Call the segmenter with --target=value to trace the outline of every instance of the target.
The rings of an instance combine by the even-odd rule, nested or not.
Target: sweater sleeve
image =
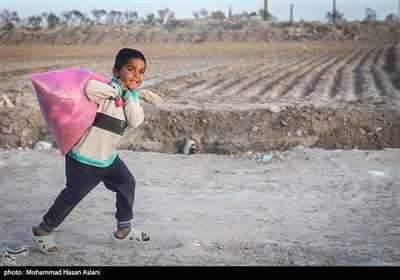
[[[126,120],[129,127],[133,127],[134,128],[138,127],[143,121],[144,119],[144,111],[140,104],[140,101],[138,97],[136,100],[131,96],[125,100],[123,107]]]
[[[119,93],[119,92],[118,88],[112,86],[103,82],[102,82],[95,80],[89,80],[85,88],[85,95],[91,100],[97,102],[95,103],[99,103],[104,99],[110,99],[108,98],[114,99],[118,97]]]

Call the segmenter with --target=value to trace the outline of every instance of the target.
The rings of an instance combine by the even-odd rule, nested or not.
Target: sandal
[[[113,232],[111,236],[111,239],[117,242],[131,242],[136,240],[137,241],[148,241],[150,240],[150,236],[147,234],[139,230],[132,227],[131,228],[131,229],[127,235],[123,238],[117,238],[115,234],[117,233],[115,232]]]
[[[41,252],[45,254],[51,255],[57,253],[59,250],[54,242],[53,237],[52,235],[43,236],[39,236],[35,235],[35,226],[31,226],[29,229],[29,233],[32,239],[38,247]],[[52,248],[53,248],[57,249],[54,251],[50,251],[48,250]]]

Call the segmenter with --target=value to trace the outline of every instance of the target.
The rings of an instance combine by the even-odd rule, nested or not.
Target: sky
[[[139,17],[146,17],[146,15],[152,13],[158,17],[158,11],[168,8],[174,14],[176,19],[181,19],[194,18],[193,14],[195,11],[199,12],[203,9],[207,10],[209,15],[213,12],[221,11],[228,17],[230,8],[233,15],[245,12],[252,13],[257,12],[264,7],[264,0],[259,0],[255,1],[249,0],[245,1],[233,0],[210,1],[174,0],[161,1],[145,0],[139,1],[83,0],[79,1],[71,0],[0,0],[1,4],[1,9],[6,9],[10,12],[16,12],[21,19],[42,14],[51,12],[58,16],[64,11],[78,10],[82,13],[86,13],[88,17],[92,17],[91,11],[95,9],[103,9],[108,12],[112,10],[123,12],[129,10],[134,10],[138,13]],[[289,21],[290,17],[290,8],[293,4],[293,17],[294,21],[318,21],[325,22],[327,13],[332,12],[333,6],[333,0],[268,0],[268,7],[269,13],[276,17],[280,21]],[[378,20],[385,20],[387,15],[392,14],[400,17],[400,0],[379,0],[371,1],[349,0],[336,0],[336,10],[340,12],[347,21],[362,21],[366,17],[365,12],[368,7],[376,12]]]

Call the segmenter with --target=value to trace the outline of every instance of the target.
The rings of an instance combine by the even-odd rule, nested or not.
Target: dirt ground
[[[120,156],[125,160],[137,179],[134,226],[150,234],[151,238],[148,243],[114,244],[110,238],[111,232],[115,230],[115,196],[101,184],[83,200],[59,228],[54,231],[55,240],[62,251],[58,255],[45,256],[36,248],[27,233],[28,226],[39,221],[64,184],[64,159],[54,150],[2,150],[1,168],[2,214],[2,246],[15,250],[21,249],[21,245],[28,245],[30,250],[26,256],[17,256],[17,265],[26,266],[272,266],[400,266],[400,149],[375,151],[355,150],[329,150],[305,148],[298,146],[290,151],[270,153],[274,157],[269,161],[261,161],[262,154],[245,154],[238,156],[207,154],[186,155],[120,150]],[[11,266],[3,260],[0,265]]]
[[[18,265],[125,266],[358,266],[372,265],[387,266],[400,265],[400,184],[400,44],[382,32],[370,37],[380,40],[360,40],[361,36],[347,40],[230,41],[188,40],[176,43],[155,42],[127,44],[43,44],[38,35],[36,44],[1,44],[1,132],[1,246],[17,249],[28,243],[30,250],[28,256],[18,256]],[[68,68],[81,68],[109,77],[117,50],[127,46],[143,51],[147,59],[146,79],[138,92],[145,110],[145,121],[139,128],[126,131],[119,145],[120,153],[134,172],[139,184],[135,208],[135,223],[154,237],[148,244],[132,244],[132,252],[108,239],[113,227],[114,203],[112,194],[100,187],[90,194],[55,234],[62,251],[55,256],[41,256],[26,233],[26,225],[39,222],[43,213],[64,185],[63,160],[42,118],[28,74]],[[188,137],[196,138],[200,148],[197,154],[182,155],[181,142]],[[53,143],[53,150],[33,149],[39,140]],[[2,32],[3,38],[15,38],[8,33]],[[21,206],[15,208],[15,201],[21,201]],[[0,266],[10,265],[1,261]]]

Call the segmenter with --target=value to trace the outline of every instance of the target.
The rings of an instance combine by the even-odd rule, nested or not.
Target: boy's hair
[[[139,51],[135,49],[127,48],[122,48],[117,54],[115,60],[114,69],[115,67],[118,71],[119,70],[131,59],[135,59],[137,58],[143,60],[146,66],[146,60],[143,54]]]

